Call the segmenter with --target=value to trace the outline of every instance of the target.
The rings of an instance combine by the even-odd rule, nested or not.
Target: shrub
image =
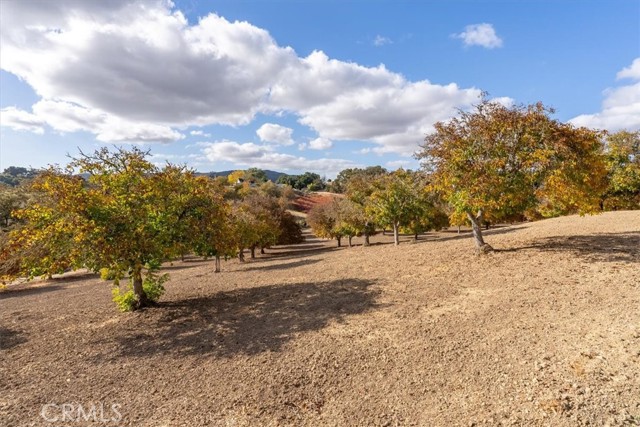
[[[109,268],[101,268],[99,271],[100,277],[102,280],[111,281],[115,280],[117,276],[116,271]]]
[[[150,272],[143,282],[143,289],[146,296],[151,301],[155,302],[162,296],[165,291],[163,284],[169,279],[169,275],[165,274],[158,276]],[[135,310],[137,299],[134,293],[131,282],[128,284],[126,293],[121,291],[116,280],[116,284],[112,290],[113,300],[121,311],[126,312]]]

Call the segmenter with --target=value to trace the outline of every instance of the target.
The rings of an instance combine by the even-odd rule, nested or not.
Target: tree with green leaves
[[[452,207],[455,216],[465,215],[470,222],[478,251],[485,252],[493,250],[483,239],[481,225],[486,218],[496,221],[518,215],[532,209],[544,216],[551,216],[569,213],[593,213],[597,211],[604,182],[605,169],[602,155],[601,134],[595,131],[562,123],[550,118],[553,111],[540,103],[526,106],[517,105],[509,107],[484,99],[473,110],[463,112],[449,121],[436,123],[434,132],[426,137],[421,151],[416,154],[428,174],[432,186]]]
[[[608,186],[603,199],[602,207],[606,210],[640,209],[640,131],[631,132],[627,131],[620,131],[606,136],[605,156],[607,169]]]
[[[35,177],[41,171],[31,168],[27,168],[21,167],[11,166],[5,169],[0,175],[0,184],[2,184],[14,187],[19,185]]]
[[[25,185],[19,185],[15,187],[2,184],[0,184],[0,227],[8,228],[15,219],[14,213],[21,208],[27,203],[28,197],[27,190]]]
[[[368,216],[362,206],[354,202],[348,198],[342,198],[335,201],[336,220],[335,227],[338,235],[346,236],[348,240],[348,246],[352,247],[352,238],[356,236],[361,236],[366,233],[367,237],[372,234],[373,224],[368,220]]]
[[[205,209],[217,209],[217,198],[208,199],[206,203],[193,203],[203,189],[193,174],[180,167],[169,165],[160,170],[146,159],[148,153],[135,148],[129,151],[122,149],[112,152],[104,148],[90,155],[82,153],[64,169],[51,168],[37,177],[30,188],[40,196],[17,214],[26,224],[11,235],[7,252],[17,251],[25,254],[19,273],[30,276],[60,273],[70,269],[85,268],[95,271],[105,268],[114,272],[115,283],[128,274],[131,288],[124,293],[114,288],[114,296],[121,308],[136,309],[152,304],[162,293],[166,276],[155,276],[155,271],[161,262],[179,255],[190,243],[184,240],[188,236],[198,236],[200,222],[193,220]],[[89,177],[84,181],[77,173],[85,174]]]
[[[330,191],[336,193],[347,193],[349,189],[349,184],[355,181],[360,180],[369,181],[383,175],[385,175],[389,172],[384,168],[380,166],[370,166],[363,169],[359,168],[349,168],[342,170],[332,182],[328,189]]]
[[[388,226],[392,228],[394,237],[394,244],[399,246],[399,235],[400,227],[408,225],[414,214],[413,210],[417,203],[413,174],[409,171],[398,169],[397,171],[384,175],[379,176],[373,183],[373,191],[366,209],[375,218],[375,222],[383,227]]]
[[[404,171],[405,174],[403,178],[409,188],[411,195],[407,209],[407,215],[404,222],[401,226],[401,231],[409,233],[414,235],[414,240],[418,240],[419,234],[434,230],[438,230],[449,225],[448,219],[441,202],[433,191],[429,187],[427,178],[422,172]]]

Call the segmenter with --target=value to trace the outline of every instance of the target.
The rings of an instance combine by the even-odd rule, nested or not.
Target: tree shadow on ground
[[[238,271],[244,272],[249,271],[267,271],[282,270],[304,266],[314,264],[321,261],[320,259],[304,259],[296,261],[276,264],[254,266],[250,266]]]
[[[23,343],[27,341],[27,340],[22,332],[15,330],[2,326],[0,326],[0,351],[9,349]]]
[[[356,279],[345,279],[333,281],[264,286],[223,292],[209,296],[177,301],[160,303],[158,307],[146,310],[130,321],[115,342],[117,349],[114,353],[100,355],[98,360],[111,357],[149,357],[157,354],[194,355],[221,357],[232,357],[236,355],[253,355],[268,351],[279,351],[287,343],[301,333],[320,330],[333,322],[342,322],[349,316],[364,313],[379,307],[375,301],[380,291],[372,289],[373,281]]]
[[[317,248],[309,249],[291,250],[283,252],[268,252],[258,258],[251,260],[252,263],[259,262],[263,262],[275,260],[284,260],[301,258],[308,257],[320,254],[326,252],[334,251],[341,248],[330,246],[323,245]]]
[[[51,292],[65,288],[64,284],[51,284],[35,286],[30,286],[22,284],[17,287],[9,287],[0,291],[0,300],[17,297],[23,297]]]
[[[640,232],[630,232],[626,233],[602,233],[590,235],[585,235],[554,237],[538,240],[531,245],[519,248],[496,250],[499,252],[510,252],[528,249],[535,249],[543,251],[556,252],[571,252],[589,261],[619,262],[640,263]]]
[[[446,241],[464,239],[473,239],[473,235],[471,230],[463,230],[459,233],[453,230],[448,230],[443,232],[445,233],[454,235],[448,236],[434,235],[433,239],[429,239],[429,241]],[[482,235],[484,237],[509,233],[519,230],[519,225],[523,225],[518,223],[518,225],[494,226],[488,230],[482,230]]]

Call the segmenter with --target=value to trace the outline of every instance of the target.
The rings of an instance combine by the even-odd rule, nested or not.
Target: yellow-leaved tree
[[[416,155],[428,175],[432,186],[452,207],[452,218],[459,221],[463,214],[471,223],[477,249],[481,252],[491,251],[492,247],[484,242],[481,229],[482,220],[490,218],[492,222],[512,218],[533,209],[545,217],[570,213],[596,213],[599,209],[599,199],[604,190],[606,171],[602,151],[602,134],[586,128],[577,128],[550,118],[553,111],[540,103],[526,106],[518,105],[508,107],[483,98],[472,111],[463,112],[449,121],[436,123],[434,132],[427,136],[421,150]]]
[[[13,232],[0,258],[17,253],[22,255],[20,274],[30,276],[49,275],[79,268],[86,268],[95,271],[105,268],[113,272],[116,286],[125,275],[129,277],[128,289],[122,294],[117,287],[114,291],[114,298],[121,309],[134,310],[151,304],[161,296],[166,277],[154,274],[161,262],[182,254],[186,251],[202,248],[202,237],[206,235],[210,247],[223,247],[213,241],[225,237],[214,231],[224,219],[226,211],[221,197],[212,191],[207,180],[199,178],[183,167],[168,165],[160,169],[146,159],[148,153],[135,148],[129,151],[122,149],[112,152],[104,148],[90,155],[82,154],[64,169],[51,168],[34,179],[31,190],[39,197],[15,215],[24,221],[24,225]]]

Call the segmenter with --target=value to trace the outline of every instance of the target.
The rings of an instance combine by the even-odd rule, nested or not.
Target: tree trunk
[[[352,237],[354,236],[348,236],[348,247],[352,247]]]
[[[244,251],[244,250],[242,247],[239,251],[238,256],[240,262],[245,262]]]
[[[468,219],[469,219],[472,225],[473,234],[475,241],[477,252],[480,254],[489,252],[494,250],[493,248],[483,240],[481,224],[483,215],[483,211],[479,210],[476,216],[472,215],[471,213],[467,212]]]
[[[461,232],[461,227],[459,224],[457,227],[457,234],[460,234]]]
[[[142,263],[136,263],[134,267],[132,272],[133,290],[137,300],[136,304],[134,306],[134,310],[150,305],[150,301],[147,296],[143,289],[142,270]]]
[[[261,254],[265,255],[263,254],[267,253],[265,252],[265,248],[263,247],[262,246],[260,250]]]
[[[414,241],[418,241],[418,234],[420,233],[415,232],[414,235]]]
[[[255,251],[256,247],[254,244],[250,249],[251,259],[255,259]]]
[[[337,237],[337,247],[341,247],[341,237]]]
[[[398,224],[394,222],[393,227],[394,245],[399,245],[399,235]]]
[[[221,270],[221,263],[220,256],[218,255],[216,255],[215,260],[215,273],[219,273]]]
[[[365,234],[364,237],[364,241],[363,246],[370,246],[370,241],[369,236],[370,238],[369,234]]]

